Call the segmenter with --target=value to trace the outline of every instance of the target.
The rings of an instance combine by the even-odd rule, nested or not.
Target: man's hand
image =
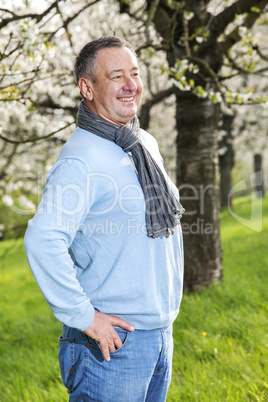
[[[98,342],[101,348],[101,350],[106,361],[110,361],[110,356],[109,352],[114,351],[122,346],[121,340],[113,326],[117,326],[127,330],[128,331],[134,331],[134,327],[130,324],[124,320],[118,317],[108,315],[95,311],[95,315],[94,319],[92,323],[84,332],[84,333]]]

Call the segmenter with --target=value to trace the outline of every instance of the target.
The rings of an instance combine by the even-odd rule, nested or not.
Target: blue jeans
[[[123,344],[122,347],[110,353],[111,360],[107,362],[103,357],[98,343],[94,340],[78,330],[64,325],[62,335],[59,339],[59,358],[62,380],[69,392],[69,401],[74,402],[90,401],[109,402],[164,402],[171,379],[172,357],[173,349],[172,326],[151,330],[137,330],[129,332],[119,327],[115,327]]]

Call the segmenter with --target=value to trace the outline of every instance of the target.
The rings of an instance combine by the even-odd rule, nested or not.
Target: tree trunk
[[[222,280],[221,247],[219,224],[219,192],[217,184],[218,158],[217,130],[219,117],[219,105],[215,105],[206,99],[201,99],[187,92],[178,92],[176,96],[177,106],[176,121],[178,133],[177,142],[177,183],[180,190],[182,204],[186,210],[182,219],[182,228],[184,235],[185,267],[185,286],[188,290],[193,291],[210,284],[213,280]]]
[[[220,178],[220,202],[221,208],[231,206],[232,201],[229,195],[232,187],[231,174],[234,163],[233,136],[232,138],[232,124],[234,117],[230,115],[223,114],[223,122],[221,128],[226,133],[223,137],[219,143],[219,156]]]
[[[195,87],[201,86],[207,93],[218,92],[220,84],[218,74],[223,64],[223,53],[218,39],[220,34],[224,32],[226,27],[234,20],[236,13],[243,13],[252,7],[253,0],[233,2],[217,15],[212,17],[207,8],[209,1],[170,2],[165,0],[147,0],[148,20],[154,22],[157,31],[162,39],[162,45],[166,52],[171,75],[175,81],[174,91],[176,95],[176,127],[178,131],[177,144],[177,183],[180,189],[182,205],[187,209],[182,219],[182,226],[184,234],[185,254],[185,287],[192,291],[222,278],[222,258],[219,225],[219,215],[220,199],[218,185],[218,149],[217,132],[219,120],[219,105],[214,104],[208,99],[199,98],[191,93],[178,90],[184,81],[193,82]],[[183,71],[182,63],[186,58],[191,63],[198,65],[199,73],[195,73],[190,68]],[[207,32],[201,42],[196,39],[199,32]],[[266,3],[259,0],[257,5],[264,7]],[[226,47],[226,53],[236,41]],[[250,27],[256,19],[250,21]]]
[[[255,154],[254,157],[254,163],[255,181],[256,181],[255,185],[255,189],[258,197],[260,198],[264,197],[265,193],[263,177],[262,162],[262,155],[260,154]]]

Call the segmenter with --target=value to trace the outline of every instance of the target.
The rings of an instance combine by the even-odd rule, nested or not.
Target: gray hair
[[[97,81],[96,74],[96,60],[99,50],[106,48],[117,47],[125,47],[131,50],[136,57],[135,51],[133,48],[127,41],[116,36],[105,36],[90,42],[85,45],[77,56],[75,62],[74,68],[74,72],[77,84],[81,77],[85,77],[89,79],[94,83],[98,82]]]

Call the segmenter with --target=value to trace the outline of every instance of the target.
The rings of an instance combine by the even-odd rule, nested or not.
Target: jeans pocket
[[[121,340],[122,344],[122,346],[114,351],[113,352],[109,352],[111,355],[117,353],[123,349],[127,342],[130,334],[128,331],[120,327],[114,327],[114,328],[117,332],[117,333]],[[102,353],[101,348],[98,342],[95,340],[86,335],[87,339],[87,346],[88,348],[96,351]]]
[[[72,388],[74,383],[75,376],[75,372],[74,349],[74,345],[75,347],[74,340],[76,340],[72,337],[64,338],[61,336],[59,339],[59,354],[58,352],[60,370],[63,383],[68,390],[69,393],[72,392]]]
[[[109,353],[112,355],[118,353],[125,347],[128,341],[130,334],[130,332],[120,327],[114,327],[115,331],[116,330],[119,337],[121,339],[122,345],[121,347],[112,352]]]

